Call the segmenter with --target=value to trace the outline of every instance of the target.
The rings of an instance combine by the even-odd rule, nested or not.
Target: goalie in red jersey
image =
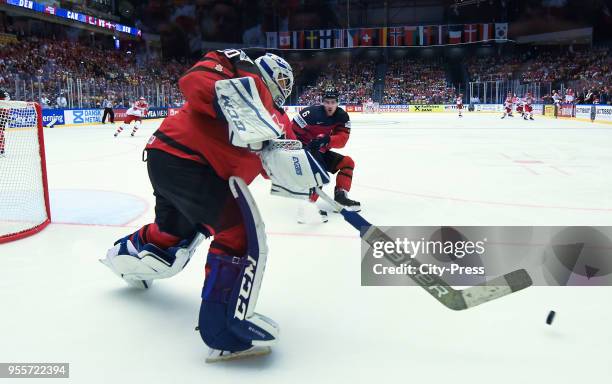
[[[270,319],[254,311],[265,268],[268,250],[263,222],[248,186],[260,173],[271,179],[275,193],[293,198],[329,181],[327,175],[306,150],[293,146],[284,147],[282,137],[293,138],[288,119],[281,108],[293,85],[293,71],[286,61],[274,54],[266,54],[253,60],[242,50],[210,51],[180,78],[179,87],[187,102],[176,115],[166,118],[150,138],[146,147],[147,167],[155,198],[155,221],[116,241],[102,262],[133,287],[148,288],[153,280],[171,277],[183,269],[204,237],[214,237],[207,258],[198,326],[200,336],[210,348],[207,362],[211,362],[267,353],[278,336],[278,326]]]

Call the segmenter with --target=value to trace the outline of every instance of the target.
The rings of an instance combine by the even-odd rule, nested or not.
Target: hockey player
[[[126,118],[123,122],[119,127],[113,137],[117,137],[123,130],[128,128],[133,121],[134,125],[130,136],[134,137],[136,132],[142,123],[142,118],[147,116],[149,106],[144,97],[140,97],[126,113]]]
[[[531,92],[527,92],[523,100],[524,104],[524,113],[523,117],[526,121],[529,117],[529,120],[534,120],[533,115],[533,106],[532,108],[533,98]]]
[[[568,88],[565,93],[565,103],[571,104],[574,102],[575,96],[574,91],[570,88]]]
[[[328,172],[337,173],[335,189],[335,201],[351,211],[360,211],[360,202],[349,199],[347,195],[350,190],[355,163],[350,156],[344,156],[329,149],[336,148],[343,148],[349,139],[351,123],[348,113],[338,106],[338,93],[332,89],[328,89],[322,97],[323,104],[304,108],[293,120],[293,130],[297,137],[324,166]],[[302,222],[302,213],[306,210],[314,211],[303,204],[298,212],[298,222]],[[326,212],[318,211],[322,222],[327,221]],[[313,208],[318,196],[313,193],[310,200]]]
[[[461,117],[462,117],[463,103],[463,94],[460,93],[456,99],[456,105],[458,112],[458,116]]]
[[[212,362],[268,353],[278,334],[278,326],[270,319],[254,312],[267,258],[267,246],[263,223],[247,185],[261,173],[266,173],[283,196],[308,195],[308,191],[329,181],[329,177],[305,149],[290,150],[276,145],[283,129],[289,129],[287,118],[279,114],[279,109],[291,91],[293,80],[292,69],[286,61],[270,53],[253,60],[238,49],[207,52],[179,81],[179,87],[187,102],[176,115],[166,118],[149,140],[146,149],[148,174],[156,197],[155,221],[118,240],[102,262],[131,285],[147,289],[153,280],[173,276],[183,269],[203,237],[215,237],[209,248],[197,330],[210,349],[207,362]]]
[[[523,109],[524,103],[523,98],[520,97],[515,94],[514,93],[513,100],[513,104],[516,105],[516,112],[521,115],[522,118],[524,115],[524,107]]]
[[[7,109],[0,109],[0,157],[5,157],[5,131],[7,127],[9,117],[8,114],[11,109],[5,108]],[[0,89],[0,100],[10,100],[10,96],[9,96],[8,92],[1,88]]]
[[[511,92],[508,92],[507,96],[505,100],[504,105],[505,110],[503,115],[502,115],[501,119],[503,119],[507,116],[513,117],[512,113],[513,103],[513,96]]]

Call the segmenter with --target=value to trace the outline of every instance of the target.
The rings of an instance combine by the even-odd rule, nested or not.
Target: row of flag
[[[508,23],[480,23],[478,24],[418,26],[348,29],[334,29],[299,31],[267,32],[267,47],[278,49],[317,49],[363,47],[372,46],[420,46],[470,43],[493,40],[507,40],[508,30]]]

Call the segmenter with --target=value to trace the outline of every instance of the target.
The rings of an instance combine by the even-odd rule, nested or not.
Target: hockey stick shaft
[[[414,281],[445,306],[454,310],[462,310],[476,306],[483,303],[497,299],[528,287],[533,284],[531,278],[524,269],[517,270],[489,281],[485,283],[462,290],[457,290],[453,288],[441,278],[436,275],[420,273],[420,263],[416,258],[412,258],[408,255],[402,255],[395,253],[385,254],[385,258],[396,266],[402,265],[410,265],[415,267],[416,273],[407,275]],[[319,188],[317,188],[317,192],[322,199],[330,204],[343,215],[345,220],[360,232],[360,237],[371,246],[376,243],[394,241],[377,226],[371,224],[356,212],[348,211]]]

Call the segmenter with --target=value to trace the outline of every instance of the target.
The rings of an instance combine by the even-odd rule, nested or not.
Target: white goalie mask
[[[276,55],[269,53],[259,57],[254,61],[259,68],[276,105],[280,107],[283,105],[286,99],[291,93],[294,79],[292,69],[288,62]]]

